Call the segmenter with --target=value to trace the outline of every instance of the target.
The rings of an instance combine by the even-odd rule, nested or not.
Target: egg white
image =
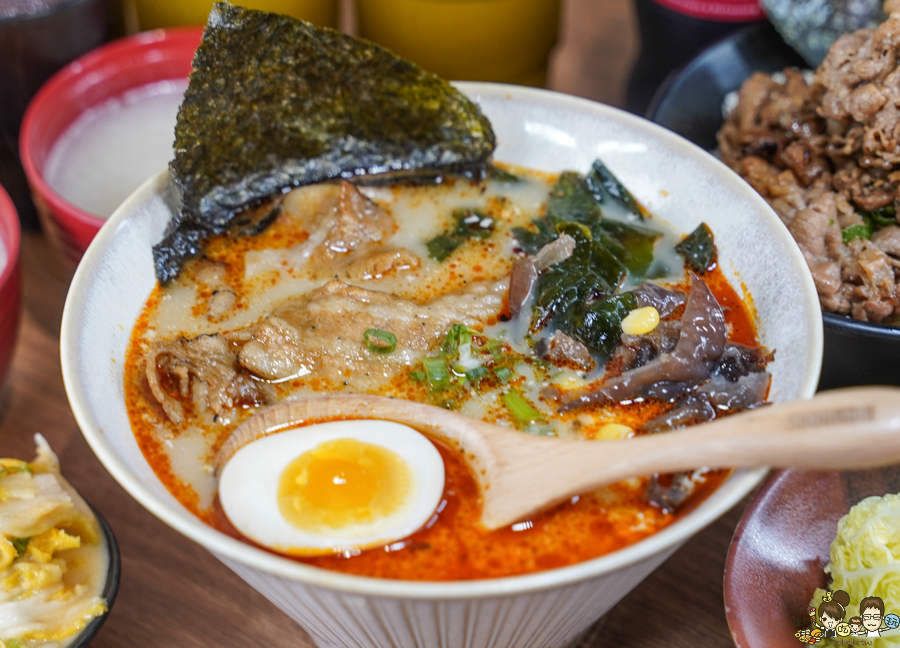
[[[282,431],[252,442],[238,450],[219,473],[219,498],[225,514],[236,529],[250,540],[273,550],[294,555],[313,555],[365,548],[386,544],[411,535],[430,519],[441,499],[444,485],[444,464],[439,452],[425,436],[410,427],[393,422],[377,420],[351,420],[326,423]],[[279,481],[284,470],[297,457],[322,443],[350,437],[361,442],[380,446],[396,453],[407,465],[412,475],[412,481],[405,501],[394,513],[324,535],[297,528],[284,519],[278,505]]]

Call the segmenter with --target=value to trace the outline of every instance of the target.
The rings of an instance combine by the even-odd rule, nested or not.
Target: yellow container
[[[204,25],[215,0],[132,0],[137,16],[138,27],[142,30],[146,30],[172,26],[189,25]],[[233,4],[266,11],[285,14],[306,20],[316,24],[336,28],[338,24],[338,10],[339,0],[236,0]]]
[[[447,79],[503,82],[536,86],[545,85],[548,57],[557,39],[559,20],[560,0],[356,0],[360,35],[384,46],[396,53]]]

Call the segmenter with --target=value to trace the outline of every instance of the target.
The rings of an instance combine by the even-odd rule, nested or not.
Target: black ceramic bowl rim
[[[106,581],[101,596],[105,599],[107,608],[106,612],[92,619],[67,648],[83,648],[89,644],[101,628],[109,614],[117,595],[121,572],[121,560],[119,548],[113,532],[107,521],[95,507],[91,506],[106,541],[109,558],[109,562]]]
[[[900,341],[900,328],[881,324],[859,321],[846,316],[828,312],[823,312],[824,325],[842,332],[871,337],[876,338],[884,338]]]

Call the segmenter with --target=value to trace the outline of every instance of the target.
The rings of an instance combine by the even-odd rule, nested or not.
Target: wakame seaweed
[[[616,201],[630,212],[643,219],[643,211],[633,196],[618,179],[600,160],[596,160],[585,179],[586,185],[599,203],[603,202],[607,196]]]
[[[185,260],[200,255],[207,237],[232,230],[235,217],[245,209],[291,188],[338,178],[366,177],[382,174],[459,173],[483,177],[496,142],[489,121],[472,102],[440,78],[374,44],[281,15],[271,14],[220,3],[214,6],[193,63],[194,70],[177,121],[172,175],[182,194],[182,207],[154,251],[156,274],[162,284],[177,276]]]
[[[560,233],[572,236],[576,242],[573,254],[565,260],[551,266],[539,276],[535,289],[534,309],[531,326],[533,332],[548,325],[553,330],[559,330],[582,341],[592,352],[602,354],[608,353],[605,340],[616,335],[615,328],[618,324],[609,318],[592,316],[590,312],[595,303],[615,294],[625,277],[627,270],[620,260],[598,240],[594,239],[586,226],[576,223],[567,223],[559,226]]]
[[[494,165],[490,165],[488,168],[488,177],[492,180],[503,183],[510,184],[515,184],[521,182],[520,178],[512,173]]]
[[[513,234],[524,251],[532,255],[563,233],[575,238],[575,249],[570,257],[548,268],[540,274],[535,285],[531,330],[535,332],[544,327],[561,331],[580,341],[596,356],[603,358],[611,353],[621,334],[621,320],[638,305],[636,297],[632,292],[617,293],[628,275],[635,282],[647,277],[655,260],[654,248],[662,233],[633,222],[604,218],[602,204],[607,200],[615,200],[633,214],[642,218],[643,212],[631,194],[598,159],[587,176],[565,171],[551,189],[544,218],[533,221],[531,227],[513,229]]]
[[[695,230],[675,246],[675,250],[682,256],[689,267],[694,271],[700,274],[704,273],[712,267],[716,259],[716,250],[712,231],[705,223],[701,223]]]
[[[595,300],[605,298],[615,293],[625,278],[626,268],[602,243],[592,237],[589,229],[581,223],[566,223],[558,227],[560,233],[572,236],[575,240],[575,249],[569,258],[551,266],[539,276],[535,290],[534,309],[531,326],[533,332],[548,325],[552,330],[559,330],[580,340],[594,353],[605,353],[605,346],[596,346],[591,342],[604,339],[613,332],[599,329],[607,326],[606,322],[586,315]]]
[[[626,292],[601,299],[580,310],[573,320],[572,335],[583,342],[589,349],[603,357],[608,356],[618,343],[622,332],[621,324],[626,315],[638,306],[637,297],[633,292]]]
[[[598,224],[597,228],[601,236],[601,240],[621,261],[632,275],[642,277],[647,275],[654,260],[654,247],[657,240],[663,235],[659,232],[639,225],[606,219]]]
[[[526,227],[516,227],[511,230],[517,241],[524,251],[529,255],[534,255],[545,245],[555,240],[558,236],[555,230],[546,219],[536,219],[532,221],[533,230]]]
[[[556,225],[566,222],[575,222],[585,224],[589,226],[602,219],[602,211],[599,203],[588,187],[584,177],[574,172],[567,171],[562,174],[551,189],[548,199],[546,215],[551,224]]]
[[[430,257],[440,262],[446,260],[454,250],[471,238],[484,239],[490,236],[494,230],[495,224],[493,219],[477,209],[461,208],[454,210],[453,216],[457,223],[450,231],[442,234],[426,242],[426,246]]]

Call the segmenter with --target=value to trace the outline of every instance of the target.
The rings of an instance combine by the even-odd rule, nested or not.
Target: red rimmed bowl
[[[784,470],[774,473],[761,488],[745,512],[736,530],[727,556],[724,580],[724,599],[727,620],[736,646],[743,648],[795,648],[800,645],[794,633],[810,625],[807,609],[815,589],[826,587],[825,567],[840,518],[855,504],[866,497],[900,492],[900,466],[889,466],[884,468],[855,471],[818,471]]]
[[[19,267],[20,227],[17,213],[10,197],[0,185],[0,386],[2,384],[10,365],[17,335],[20,311],[20,271]]]
[[[78,261],[106,219],[88,212],[67,201],[49,186],[44,177],[45,166],[54,144],[84,112],[129,91],[162,81],[186,79],[190,72],[194,52],[199,44],[202,27],[161,30],[147,32],[115,41],[86,54],[59,71],[43,86],[30,103],[23,120],[19,140],[20,156],[44,232],[72,261]]]

